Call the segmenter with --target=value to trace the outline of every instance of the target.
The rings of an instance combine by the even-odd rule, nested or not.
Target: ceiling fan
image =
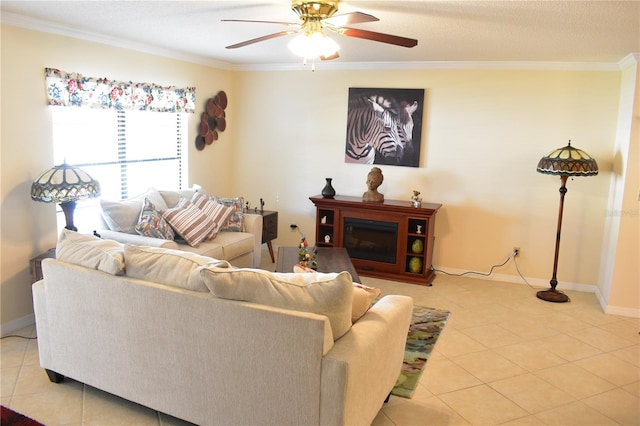
[[[226,46],[227,49],[235,49],[279,37],[294,34],[298,34],[289,44],[289,48],[297,55],[314,61],[317,57],[323,60],[334,59],[338,57],[339,45],[325,34],[324,29],[340,35],[370,40],[410,48],[416,46],[418,41],[414,39],[393,35],[347,27],[345,25],[379,21],[375,16],[360,12],[354,12],[333,16],[338,10],[339,0],[292,0],[292,9],[299,17],[302,23],[296,23],[273,21],[263,21],[232,19],[225,19],[221,21],[279,24],[289,27],[289,29]]]

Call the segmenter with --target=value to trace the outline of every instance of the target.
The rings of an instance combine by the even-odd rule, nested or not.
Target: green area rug
[[[450,315],[450,311],[443,310],[419,306],[414,306],[412,319],[410,325],[405,348],[405,355],[402,368],[401,373],[391,393],[393,395],[406,398],[411,398],[417,386],[424,369],[438,338],[440,335]]]

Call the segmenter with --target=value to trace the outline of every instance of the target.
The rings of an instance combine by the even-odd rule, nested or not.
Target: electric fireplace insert
[[[396,253],[398,234],[398,223],[392,222],[346,217],[344,219],[343,247],[346,248],[351,258],[361,259],[393,264],[396,264]]]

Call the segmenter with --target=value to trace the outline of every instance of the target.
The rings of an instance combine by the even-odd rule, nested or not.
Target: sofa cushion
[[[176,232],[192,247],[197,247],[216,227],[215,223],[208,218],[205,214],[186,198],[181,198],[178,202],[175,207],[168,209],[162,211],[162,215]]]
[[[104,240],[92,235],[81,234],[64,228],[59,237],[56,248],[56,258],[59,260],[108,273],[112,275],[122,275],[124,272],[125,264],[123,250],[123,245],[113,240]]]
[[[191,202],[197,207],[210,219],[217,225],[212,232],[208,235],[208,239],[215,239],[219,231],[229,218],[235,211],[234,207],[229,207],[211,200],[205,195],[197,191],[191,198]]]
[[[130,277],[200,292],[210,292],[199,272],[199,267],[210,263],[217,264],[221,261],[208,257],[184,251],[154,247],[131,245],[126,244],[124,248],[124,254],[126,269],[126,275]],[[227,265],[227,262],[223,261],[223,265]]]
[[[221,245],[223,252],[223,259],[233,259],[242,255],[253,251],[255,242],[253,234],[242,232],[230,232],[226,231],[218,233],[215,239],[210,241],[216,242]]]
[[[171,208],[175,207],[178,202],[180,198],[184,198],[191,199],[196,192],[201,192],[196,185],[192,189],[177,190],[162,190],[158,191],[160,195],[163,199],[166,206],[165,208]]]
[[[112,201],[101,199],[100,201],[102,217],[110,230],[132,234],[136,233],[135,227],[138,222],[145,198],[147,198],[155,205],[157,209],[164,210],[167,206],[164,200],[158,191],[153,188],[149,188],[145,193],[136,196],[122,201]]]
[[[199,244],[198,247],[193,247],[186,244],[166,244],[162,247],[175,249],[189,252],[198,254],[203,256],[210,257],[217,259],[225,259],[224,254],[223,246],[217,242],[217,238],[216,240],[206,240]]]
[[[173,240],[175,235],[173,230],[167,221],[163,218],[161,213],[149,199],[145,198],[138,222],[135,227],[135,231],[140,235],[168,240]]]
[[[233,213],[228,219],[226,224],[222,225],[220,231],[240,232],[244,232],[244,197],[228,198],[219,198],[212,195],[211,199],[218,203],[234,209]]]
[[[239,300],[267,305],[281,308],[314,313],[327,316],[330,320],[334,341],[344,335],[351,328],[351,315],[353,292],[352,278],[348,272],[307,274],[285,273],[276,273],[263,270],[246,268],[242,269],[226,268],[210,265],[200,268],[205,284],[215,296],[226,299]]]

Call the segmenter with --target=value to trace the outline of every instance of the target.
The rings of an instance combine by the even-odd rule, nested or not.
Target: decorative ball
[[[412,244],[411,248],[413,253],[419,254],[423,252],[424,248],[424,245],[421,239],[416,239]]]
[[[418,273],[422,272],[422,268],[423,262],[422,264],[422,259],[418,257],[412,257],[409,262],[409,268],[410,272],[414,273]]]

